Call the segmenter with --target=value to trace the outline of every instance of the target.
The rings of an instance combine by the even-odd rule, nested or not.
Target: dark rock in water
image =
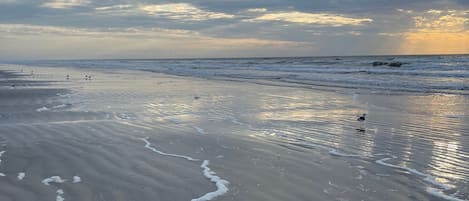
[[[388,64],[388,66],[393,67],[400,67],[404,64],[400,62],[392,62]]]
[[[374,66],[378,66],[387,65],[390,63],[386,62],[376,61],[371,64]]]
[[[194,99],[197,100],[201,98],[199,96],[195,96]]]
[[[404,64],[406,63],[400,62],[388,62],[376,61],[371,64],[374,66],[381,66],[386,65],[390,67],[400,67]]]

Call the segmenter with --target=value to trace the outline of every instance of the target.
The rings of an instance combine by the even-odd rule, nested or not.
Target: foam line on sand
[[[450,201],[468,201],[466,200],[460,199],[456,197],[448,195],[445,194],[442,190],[434,188],[428,187],[426,190],[426,192],[436,197]]]
[[[440,188],[447,190],[451,189],[451,187],[442,183],[440,183],[436,181],[434,176],[424,173],[421,172],[415,169],[410,168],[402,166],[395,165],[385,162],[386,161],[397,158],[398,157],[390,157],[392,158],[387,157],[389,158],[384,158],[376,161],[376,163],[380,164],[381,165],[393,168],[398,169],[409,172],[412,174],[424,177],[424,181]]]
[[[361,158],[362,157],[367,157],[363,155],[353,154],[349,154],[341,152],[334,148],[328,147],[323,145],[310,143],[304,142],[303,141],[302,145],[305,145],[309,147],[315,147],[313,148],[323,149],[327,151],[330,155],[342,157],[357,157]]]
[[[6,151],[0,151],[0,166],[2,162],[2,159],[1,158]],[[6,175],[4,173],[0,173],[0,177],[5,177]]]
[[[229,182],[217,176],[215,172],[211,170],[208,166],[209,164],[209,160],[204,160],[200,166],[203,170],[203,175],[217,186],[217,190],[212,192],[207,193],[199,198],[191,199],[191,201],[207,201],[211,200],[228,192],[228,186]],[[140,138],[141,140],[145,142],[145,148],[149,149],[154,152],[164,156],[167,156],[181,158],[185,159],[189,161],[200,161],[199,159],[195,159],[191,157],[183,155],[173,154],[162,152],[151,146],[151,144],[148,140],[148,138]]]
[[[199,161],[199,159],[195,159],[191,157],[183,155],[174,154],[168,153],[163,152],[151,146],[151,143],[146,139],[148,138],[141,138],[141,140],[145,142],[145,148],[150,149],[152,151],[161,155],[173,157],[182,158],[191,161]]]
[[[64,201],[65,199],[61,196],[65,193],[64,192],[62,189],[58,189],[56,192],[57,196],[56,194],[56,201]]]
[[[26,175],[25,172],[21,172],[19,173],[18,174],[17,179],[19,180],[23,180]]]
[[[78,183],[82,181],[80,177],[78,176],[73,176],[72,184],[73,183]]]
[[[443,190],[448,190],[452,189],[452,187],[437,181],[435,177],[433,176],[408,167],[396,165],[386,162],[387,161],[398,158],[397,157],[389,154],[381,153],[377,154],[369,155],[349,154],[341,152],[336,149],[329,147],[323,145],[303,142],[299,144],[326,150],[327,150],[330,155],[341,157],[364,158],[374,157],[381,156],[388,156],[386,157],[375,161],[377,164],[392,168],[397,169],[408,172],[414,175],[421,177],[426,182],[437,188],[427,187],[426,192],[432,195],[446,200],[453,201],[469,201],[467,200],[463,200],[458,198],[454,196],[445,194]]]
[[[220,196],[228,192],[228,187],[226,186],[230,183],[228,181],[224,180],[217,176],[215,172],[211,170],[208,166],[209,164],[209,160],[204,160],[201,166],[202,169],[203,167],[203,173],[206,178],[207,178],[217,186],[217,190],[212,192],[207,193],[199,198],[193,199],[190,201],[206,201],[211,200],[216,197]]]
[[[199,127],[195,126],[194,125],[194,129],[200,134],[206,134],[205,130]]]
[[[52,183],[62,183],[66,182],[66,180],[61,178],[60,176],[51,176],[53,177],[46,178],[42,180],[42,183],[45,185],[49,186],[51,182]]]

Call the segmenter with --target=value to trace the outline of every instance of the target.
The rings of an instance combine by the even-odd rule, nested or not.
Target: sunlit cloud
[[[427,12],[432,16],[418,16],[414,17],[415,27],[421,32],[458,32],[466,30],[466,25],[469,21],[469,19],[464,11],[458,12],[450,12],[452,13],[440,11],[431,10]]]
[[[419,53],[431,54],[440,53],[465,53],[469,52],[469,20],[467,11],[447,10],[430,10],[413,17],[415,27],[409,31],[402,33],[403,40],[400,49],[401,52],[410,54]]]
[[[312,24],[330,26],[336,27],[345,26],[358,26],[363,25],[367,23],[373,22],[373,19],[369,18],[357,18],[349,17],[337,14],[315,13],[308,13],[293,11],[295,12],[285,12],[271,13],[265,14],[255,18],[250,21],[277,21],[293,23],[306,24]]]
[[[120,4],[122,5],[117,5],[109,6],[99,7],[95,8],[95,10],[102,11],[115,10],[128,9],[134,7],[133,5],[129,4]]]
[[[382,32],[377,34],[380,36],[393,37],[400,37],[405,33],[390,33]]]
[[[140,6],[139,9],[149,15],[176,20],[190,20],[195,21],[215,19],[219,19],[234,18],[234,15],[224,13],[207,11],[196,7],[190,4],[184,3],[177,3],[173,4],[164,4],[144,5]]]
[[[398,12],[403,13],[410,14],[414,12],[413,10],[399,9],[397,9]]]
[[[45,7],[49,8],[60,9],[70,8],[73,7],[86,5],[90,3],[92,3],[88,0],[55,0],[53,1],[47,2],[42,4],[41,7]]]
[[[434,14],[440,14],[444,11],[440,10],[430,9],[432,10],[428,10],[427,13]]]

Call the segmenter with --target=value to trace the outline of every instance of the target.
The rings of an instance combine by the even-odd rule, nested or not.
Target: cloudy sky
[[[469,0],[293,0],[198,0],[188,1],[100,0],[0,0],[0,59],[68,59],[91,58],[146,58],[201,57],[299,56],[340,55],[395,54],[428,54],[469,53]]]

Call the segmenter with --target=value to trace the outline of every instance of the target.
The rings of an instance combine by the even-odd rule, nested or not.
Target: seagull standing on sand
[[[363,114],[357,118],[357,122],[358,121],[362,122],[366,120],[365,119],[366,114]]]
[[[363,114],[357,118],[357,121],[362,122],[366,121],[365,120],[365,118],[366,114]],[[365,128],[363,128],[363,123],[361,127],[360,125],[360,128],[355,129],[359,132],[363,133],[365,132]]]

